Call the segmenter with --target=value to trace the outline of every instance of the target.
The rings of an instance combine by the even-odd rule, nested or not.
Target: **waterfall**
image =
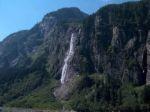
[[[67,74],[69,65],[68,65],[71,60],[73,57],[75,48],[75,44],[76,36],[75,37],[74,33],[72,33],[70,43],[70,47],[66,57],[64,61],[64,64],[62,69],[61,80],[61,84],[65,84],[64,83],[66,79]]]

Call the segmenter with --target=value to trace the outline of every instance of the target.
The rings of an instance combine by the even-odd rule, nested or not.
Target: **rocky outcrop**
[[[79,74],[74,65],[77,62],[74,62],[75,55],[77,50],[77,42],[79,41],[79,37],[81,37],[81,28],[79,27],[75,27],[77,28],[73,30],[71,35],[70,36],[70,41],[69,48],[66,52],[65,59],[64,57],[64,62],[62,66],[61,76],[60,81],[61,84],[56,88],[55,88],[54,92],[54,96],[59,99],[64,100],[68,99],[71,94],[72,94],[73,90],[75,90],[76,86],[76,82],[75,79],[78,75]]]
[[[64,66],[64,60],[69,47],[71,36],[72,33],[78,33],[81,28],[80,22],[88,15],[84,13],[77,8],[65,8],[54,12],[47,14],[40,23],[36,24],[32,29],[25,31],[17,32],[13,34],[8,37],[3,41],[0,44],[0,100],[0,105],[4,103],[4,101],[6,102],[13,99],[13,97],[17,98],[21,95],[29,94],[29,93],[43,84],[46,82],[43,80],[58,80],[59,83],[60,81],[61,75],[63,64]],[[19,87],[19,82],[23,80],[28,77],[34,77],[38,80],[32,81],[34,83],[27,85],[26,85],[13,94],[8,94],[15,90],[11,90],[17,86],[14,84],[18,84]],[[72,58],[70,62],[69,60],[69,65],[72,65],[68,67],[69,73],[69,75],[67,75],[67,81],[75,74],[74,69],[72,63]],[[3,98],[3,97],[5,93],[9,93],[5,95],[7,96],[11,96],[7,99],[7,97]],[[7,89],[11,86],[12,86],[11,89]],[[79,38],[78,34],[77,34],[77,38]],[[28,91],[25,90],[28,88]],[[3,89],[1,88],[5,88],[5,90]]]
[[[97,13],[92,15],[87,19],[85,21],[86,25],[83,28],[84,33],[80,40],[80,44],[78,46],[82,49],[79,49],[78,53],[78,58],[76,61],[77,63],[79,58],[80,59],[81,59],[79,63],[80,73],[88,74],[95,73],[104,74],[110,76],[116,77],[116,78],[121,80],[122,83],[126,83],[130,82],[135,84],[137,85],[141,85],[146,83],[146,76],[145,72],[143,72],[145,68],[145,58],[142,57],[145,55],[145,49],[146,43],[147,33],[149,26],[145,23],[149,23],[149,7],[150,6],[146,5],[148,1],[142,1],[135,4],[131,2],[125,4],[119,5],[109,5],[111,6],[101,8]],[[143,9],[139,6],[142,4],[145,10],[143,13]],[[136,11],[133,14],[133,6]],[[141,16],[138,16],[138,12],[140,11]]]
[[[146,84],[148,84],[149,86],[150,82],[150,31],[149,31],[147,39],[147,45],[146,43],[147,53],[147,69],[146,80]]]
[[[118,27],[116,26],[114,26],[113,29],[112,33],[113,32],[112,36],[113,35],[112,37],[111,46],[115,48],[121,48],[122,42],[121,44],[120,32]]]
[[[71,62],[73,58],[75,53],[75,49],[76,41],[77,37],[75,33],[72,33],[70,37],[71,37],[70,42],[69,50],[68,50],[66,54],[67,54],[64,60],[64,64],[62,68],[61,80],[61,84],[63,84],[71,78],[70,74],[75,74],[71,72],[73,71],[70,71],[70,62]]]
[[[87,17],[87,15],[76,8],[66,8],[47,14],[41,22],[34,26],[31,30],[14,33],[8,37],[2,42],[0,44],[0,105],[21,97],[28,95],[32,91],[40,91],[39,87],[43,88],[46,85],[51,88],[45,88],[51,91],[49,93],[53,103],[54,94],[57,99],[68,99],[76,88],[77,83],[75,79],[80,75],[89,77],[90,74],[94,74],[106,77],[111,77],[119,82],[118,86],[131,83],[134,85],[150,84],[150,70],[149,66],[150,60],[150,33],[146,36],[149,29],[150,18],[149,20],[150,9],[149,0],[143,0],[135,3],[131,2],[119,5],[110,5],[102,8],[94,14]],[[98,79],[96,82],[97,84],[93,87],[92,94],[94,93],[94,87],[96,90],[98,85],[103,88]],[[87,80],[82,89],[83,89],[89,84],[90,80]],[[71,43],[72,34],[74,34],[76,38]],[[96,98],[96,94],[90,98]],[[109,90],[109,87],[105,89]],[[112,98],[116,100],[116,97]],[[111,100],[107,101],[111,103]],[[70,50],[68,54],[66,53]],[[61,81],[61,76],[63,77]]]

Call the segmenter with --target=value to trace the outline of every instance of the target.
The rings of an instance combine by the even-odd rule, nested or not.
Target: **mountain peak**
[[[66,22],[65,21],[69,22],[76,21],[80,21],[87,17],[89,15],[83,12],[78,8],[74,7],[67,7],[69,8],[65,8],[59,9],[56,11],[49,13],[46,15],[45,15],[44,19],[47,18],[52,18],[53,17],[62,22]]]
[[[72,11],[81,11],[79,8],[75,7],[66,7],[64,8],[59,9],[56,11],[69,11],[67,10]]]

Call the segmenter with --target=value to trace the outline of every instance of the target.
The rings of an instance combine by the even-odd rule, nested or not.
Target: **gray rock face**
[[[120,32],[118,27],[117,26],[113,27],[113,32],[112,30],[113,34],[111,43],[112,47],[116,47],[120,48],[121,47],[121,43],[120,39],[119,35],[120,37]]]
[[[41,30],[42,34],[43,33],[45,38],[48,37],[48,33],[49,33],[53,32],[56,25],[58,21],[56,20],[58,19],[52,16],[50,16],[46,17],[48,16],[44,17],[43,21],[39,24],[39,26]]]
[[[125,49],[132,49],[134,47],[136,40],[136,38],[133,38],[128,41],[126,47],[125,45]]]
[[[75,75],[71,77],[68,81],[63,84],[62,83],[59,87],[55,88],[54,95],[57,99],[61,100],[65,100],[69,99],[69,98],[72,94],[73,90],[74,92],[76,88],[76,84],[77,84],[74,80],[76,76]]]
[[[147,41],[146,47],[147,49],[147,69],[146,80],[146,84],[148,84],[149,86],[150,82],[150,32],[149,30]]]
[[[135,17],[131,7],[127,8],[128,7],[124,8],[121,7],[125,5],[105,7],[101,9],[95,14],[90,17],[89,18],[86,22],[86,26],[84,28],[84,33],[80,40],[80,44],[79,46],[80,48],[78,52],[76,62],[80,63],[79,66],[79,71],[82,73],[90,74],[92,73],[96,73],[108,75],[115,77],[125,83],[131,82],[138,85],[141,85],[146,83],[145,62],[145,49],[147,36],[147,32],[149,27],[149,15],[148,17],[149,10],[149,6],[143,1],[144,8],[146,8],[146,11],[142,12],[144,11],[139,7],[140,3],[135,5],[129,3],[128,5],[133,5],[137,11],[137,12],[140,11],[141,15],[142,16],[138,16],[138,12]],[[144,22],[148,24],[143,24]],[[129,14],[128,16],[125,14]]]
[[[70,44],[69,48],[66,54],[66,56],[64,60],[64,64],[62,68],[61,81],[62,85],[63,84],[72,77],[69,76],[71,75],[69,74],[73,74],[72,71],[70,72],[69,73],[70,69],[70,63],[72,60],[74,56],[75,52],[75,48],[77,37],[75,33],[72,33],[71,35]]]
[[[60,83],[60,79],[67,51],[69,48],[71,34],[75,33],[77,37],[75,48],[74,55],[69,62],[69,65],[67,79],[63,85],[59,83],[56,88],[52,86],[51,92],[53,92],[57,99],[68,99],[74,88],[76,84],[73,80],[76,74],[81,74],[86,75],[95,73],[99,75],[103,74],[114,78],[123,83],[132,83],[136,85],[142,85],[146,83],[149,84],[150,82],[150,31],[147,38],[147,33],[149,29],[149,22],[150,24],[149,13],[150,7],[144,2],[149,2],[149,0],[144,0],[140,2],[135,3],[137,4],[130,3],[119,5],[113,5],[100,9],[97,13],[92,15],[88,18],[83,21],[83,24],[80,23],[87,15],[83,13],[79,10],[75,8],[67,9],[69,8],[62,9],[52,13],[50,13],[44,17],[43,21],[38,24],[28,31],[19,32],[11,35],[2,42],[0,44],[0,105],[6,103],[14,98],[19,98],[20,96],[24,96],[41,86],[41,84],[45,84],[44,86],[52,80],[56,80]],[[24,82],[24,85],[20,87],[21,89],[16,92],[13,88],[18,89],[15,88],[19,81],[21,81],[31,75],[31,81]],[[34,82],[30,84],[25,84],[28,82]],[[33,75],[35,77],[32,79]],[[2,96],[7,95],[4,97]]]
[[[62,100],[62,99],[65,100],[69,98],[70,94],[72,94],[72,89],[74,89],[76,84],[74,81],[74,78],[77,77],[78,71],[76,69],[76,64],[75,57],[77,50],[77,42],[78,42],[80,38],[78,37],[81,37],[81,29],[77,27],[76,28],[72,30],[72,34],[70,36],[70,40],[69,42],[70,46],[68,47],[70,51],[67,50],[65,54],[67,55],[65,55],[66,57],[64,59],[65,62],[62,63],[61,76],[61,80],[60,78],[61,85],[60,83],[59,87],[55,88],[54,93],[55,97]],[[74,43],[70,43],[72,36],[75,36],[72,38],[76,39],[71,41]],[[70,48],[73,47],[75,48]],[[74,65],[75,63],[75,67]],[[72,44],[74,45],[71,45]]]
[[[42,80],[56,80],[60,81],[61,74],[62,70],[62,67],[64,63],[64,59],[69,48],[70,41],[71,35],[73,32],[78,33],[81,26],[79,23],[88,15],[82,12],[77,8],[64,8],[66,9],[61,9],[57,11],[47,14],[41,22],[37,24],[31,29],[27,31],[23,31],[15,33],[6,38],[5,40],[0,43],[0,105],[9,101],[13,99],[13,97],[17,98],[21,95],[26,95],[38,87],[39,87],[44,83],[46,83]],[[16,83],[20,86],[17,82],[19,82],[32,75],[34,75],[34,76],[37,80],[32,81],[33,83],[28,85],[24,85],[17,93],[11,94],[11,91],[16,87]],[[72,66],[70,66],[69,67],[69,74],[67,78],[69,79],[76,73],[72,64],[73,60],[68,63]],[[3,98],[4,94],[11,97],[7,98],[7,97]],[[11,88],[7,88],[11,86]],[[28,89],[27,91],[25,90]]]

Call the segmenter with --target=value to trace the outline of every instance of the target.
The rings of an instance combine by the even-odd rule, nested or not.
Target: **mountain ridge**
[[[136,2],[132,2],[116,5],[109,5],[100,9],[95,13],[89,16],[78,9],[74,8],[65,8],[52,13],[47,14],[41,22],[34,26],[31,30],[12,35],[0,44],[0,91],[0,105],[12,106],[13,107],[40,108],[60,109],[64,108],[84,112],[107,111],[120,111],[122,112],[132,110],[142,111],[149,109],[149,88],[148,83],[149,71],[149,37],[148,33],[150,29],[149,27],[150,21],[150,2],[147,0]],[[67,63],[69,69],[67,78],[64,84],[59,83],[62,74],[62,70],[69,47],[72,33],[76,36],[76,40],[74,44],[74,54]]]
[[[37,88],[37,85],[41,85],[41,80],[45,80],[46,77],[50,77],[46,71],[51,72],[42,67],[45,67],[47,63],[49,63],[50,64],[46,66],[52,67],[59,60],[53,60],[54,58],[58,53],[60,46],[62,46],[64,52],[66,52],[67,46],[68,43],[60,41],[64,39],[64,40],[69,41],[70,31],[76,30],[75,29],[75,27],[79,25],[78,22],[70,23],[70,20],[69,22],[64,24],[59,22],[58,22],[57,18],[53,19],[54,18],[50,18],[50,20],[46,21],[44,20],[41,22],[35,25],[31,30],[18,32],[11,35],[2,42],[0,46],[0,69],[1,71],[0,76],[1,83],[0,85],[2,86],[1,93],[0,97],[4,98],[7,102],[7,97],[3,96],[4,94],[3,92],[5,91],[7,93],[11,92],[15,86],[10,89],[7,87],[14,86],[18,83],[18,84],[22,82],[19,81],[22,80],[26,77],[30,77],[30,75],[35,78],[36,74],[40,74],[37,81],[35,81],[35,84],[31,85],[34,87],[29,87],[26,85],[21,84],[25,87],[24,88],[23,90],[20,90],[12,95],[10,95],[11,99],[18,96],[18,92],[21,92],[21,94],[26,94],[28,93],[23,93],[24,90],[29,89],[29,91],[33,91],[31,90]],[[60,69],[61,67],[60,63],[63,63],[63,58],[59,63]],[[48,58],[50,58],[52,65],[48,62]],[[4,99],[0,99],[0,104],[2,104]],[[26,80],[24,80],[25,82],[23,83],[31,83]],[[83,14],[84,15],[79,18],[85,17],[85,16],[84,12]],[[62,53],[61,54],[61,59],[62,55],[66,55]],[[72,24],[77,24],[77,25],[75,26]],[[51,67],[50,70],[54,70]],[[68,8],[65,12],[69,10]],[[57,68],[55,72],[58,71]],[[49,73],[51,74],[55,75],[53,73]],[[57,74],[59,73],[55,74],[58,78]],[[81,16],[82,12],[80,12]],[[49,52],[53,51],[53,53]],[[40,64],[42,61],[42,65]],[[5,84],[9,86],[5,86]],[[4,87],[5,87],[5,89],[3,90]],[[59,12],[54,12],[57,13]],[[77,15],[73,16],[74,17]],[[66,28],[63,27],[65,26]],[[51,33],[48,32],[53,32]],[[45,78],[43,79],[44,76]]]

